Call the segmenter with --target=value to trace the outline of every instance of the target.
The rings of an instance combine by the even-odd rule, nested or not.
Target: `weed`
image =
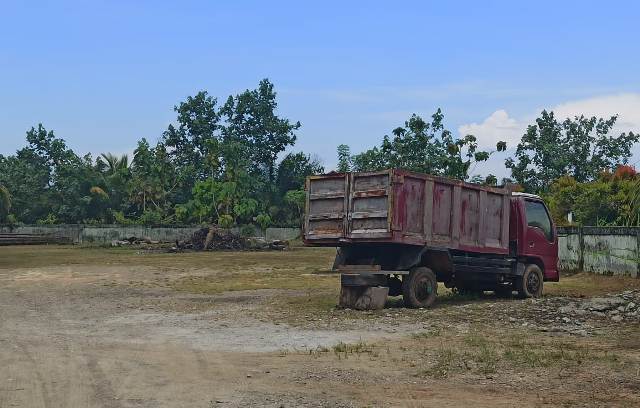
[[[412,338],[417,339],[426,339],[435,337],[439,337],[443,331],[439,328],[434,328],[430,330],[414,333],[411,334]]]
[[[332,347],[333,351],[338,358],[348,358],[348,356],[354,354],[358,355],[365,353],[376,356],[379,354],[374,352],[374,346],[361,341],[355,344],[345,343],[341,341]]]

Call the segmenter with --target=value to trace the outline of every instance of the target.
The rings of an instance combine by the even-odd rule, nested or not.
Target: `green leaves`
[[[449,130],[445,129],[443,125],[444,116],[439,108],[431,117],[430,123],[414,113],[403,126],[395,128],[392,132],[392,136],[385,135],[380,146],[350,157],[348,145],[340,145],[338,149],[339,171],[347,171],[351,169],[357,171],[368,171],[381,170],[387,168],[399,168],[466,180],[472,163],[488,160],[492,152],[479,151],[476,137],[472,135],[467,135],[462,138],[456,139]],[[498,142],[498,151],[506,150],[506,143]]]
[[[0,184],[0,223],[6,223],[11,209],[11,197],[9,192],[6,187]]]
[[[631,155],[631,147],[640,139],[640,135],[632,133],[623,133],[618,136],[609,135],[618,117],[614,115],[608,119],[579,116],[559,122],[552,113],[545,110],[533,125],[528,126],[527,130],[517,147],[515,157],[505,160],[506,167],[510,169],[513,177],[528,191],[538,193],[547,191],[553,181],[565,175],[569,175],[579,182],[585,182],[595,180],[601,171],[614,168],[618,165],[626,163]]]

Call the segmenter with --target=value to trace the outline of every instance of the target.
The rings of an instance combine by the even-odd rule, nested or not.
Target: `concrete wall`
[[[98,226],[69,224],[62,224],[58,225],[28,225],[15,227],[12,230],[5,226],[0,226],[0,232],[11,232],[29,234],[48,234],[66,237],[76,244],[96,244],[100,245],[109,244],[114,240],[123,240],[130,237],[147,238],[156,241],[173,242],[177,240],[184,240],[190,238],[193,233],[203,227],[199,226],[171,227],[151,227],[136,225],[129,226],[119,225],[102,225]],[[296,228],[267,228],[266,232],[256,230],[255,235],[271,240],[291,240],[300,236],[300,230]]]
[[[568,227],[566,228],[558,228],[559,240],[559,265],[561,270],[568,271],[584,270],[584,271],[610,275],[629,275],[635,277],[640,277],[640,227]]]

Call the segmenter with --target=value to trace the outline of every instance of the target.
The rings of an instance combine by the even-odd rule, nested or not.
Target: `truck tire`
[[[404,303],[406,307],[415,308],[424,308],[429,307],[435,302],[437,295],[437,282],[435,274],[428,267],[417,267],[412,269],[409,274],[403,277],[402,286],[402,291]]]
[[[528,264],[522,276],[517,279],[516,284],[516,288],[519,298],[541,297],[543,290],[543,275],[541,270],[536,264]]]

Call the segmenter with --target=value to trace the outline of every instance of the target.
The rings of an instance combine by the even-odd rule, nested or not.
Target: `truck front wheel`
[[[415,308],[429,307],[434,303],[437,296],[437,282],[435,274],[429,268],[423,267],[412,268],[409,274],[403,277],[402,286],[402,293],[405,306]]]
[[[517,279],[516,284],[516,288],[519,298],[541,297],[543,288],[543,275],[541,270],[536,264],[528,264],[526,267],[522,276]]]

